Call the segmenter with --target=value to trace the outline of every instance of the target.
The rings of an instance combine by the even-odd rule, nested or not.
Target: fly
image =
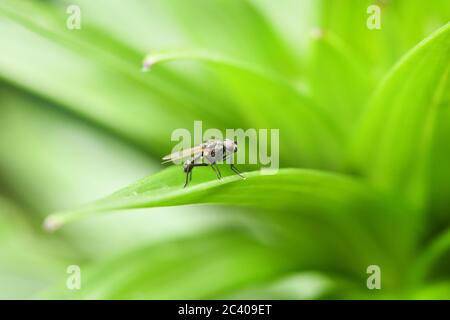
[[[184,187],[186,187],[192,179],[192,172],[194,167],[203,166],[211,166],[216,175],[219,180],[223,178],[217,165],[218,160],[224,161],[235,153],[237,152],[237,142],[229,139],[222,140],[214,139],[195,147],[177,152],[175,152],[162,158],[164,163],[180,160],[187,159],[183,165],[183,169],[186,174],[186,181]],[[232,162],[230,165],[231,170],[244,179],[245,178]]]

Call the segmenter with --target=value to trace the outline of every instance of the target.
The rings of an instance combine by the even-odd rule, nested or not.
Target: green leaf
[[[447,278],[446,280],[427,284],[427,285],[419,289],[412,293],[408,298],[418,300],[448,300],[450,296],[450,282]]]
[[[298,73],[298,57],[294,56],[289,48],[267,19],[262,15],[257,6],[253,5],[251,1],[236,1],[218,0],[214,1],[204,0],[195,0],[194,4],[181,0],[172,0],[167,8],[173,12],[180,29],[195,47],[205,48],[247,62],[251,62],[263,66],[270,66],[280,74],[295,78]]]
[[[187,73],[177,69],[176,73],[168,73],[164,66],[155,68],[150,75],[140,73],[140,58],[138,54],[113,38],[105,41],[105,34],[88,24],[79,33],[61,28],[61,12],[46,10],[45,6],[25,1],[19,5],[8,1],[0,6],[0,11],[11,20],[0,26],[0,33],[12,35],[23,40],[5,46],[6,58],[0,61],[0,72],[4,79],[39,95],[77,114],[130,140],[145,150],[151,151],[169,149],[169,137],[174,128],[191,128],[194,120],[202,119],[205,127],[226,128],[281,128],[282,156],[284,162],[292,165],[297,160],[309,167],[316,165],[322,168],[338,168],[342,162],[341,134],[331,118],[285,79],[278,75],[272,65],[267,64],[263,67],[255,62],[242,62],[236,59],[213,58],[220,79],[208,83],[206,87],[191,85],[192,79],[183,80]],[[175,55],[168,53],[162,60],[187,58],[185,53]],[[57,81],[60,73],[67,74],[65,81]],[[25,48],[31,45],[34,49],[31,56]],[[281,103],[286,108],[285,112],[278,112]],[[36,63],[25,63],[31,59]]]
[[[0,171],[0,191],[27,208],[26,215],[0,195],[0,297],[32,298],[42,288],[50,298],[255,298],[448,298],[449,231],[435,238],[435,230],[448,230],[449,128],[450,81],[445,81],[449,58],[448,25],[427,39],[401,60],[371,98],[371,89],[406,51],[448,21],[450,7],[447,0],[429,2],[356,0],[321,1],[223,0],[128,0],[126,7],[121,0],[77,0],[82,16],[81,30],[66,29],[67,7],[71,1],[0,0]],[[177,128],[191,129],[194,120],[203,120],[203,128],[280,128],[280,171],[270,176],[248,171],[246,181],[234,175],[227,166],[220,167],[226,178],[218,182],[211,168],[195,168],[192,184],[183,190],[185,176],[181,167],[168,168],[85,207],[52,214],[45,222],[50,230],[65,225],[57,234],[43,234],[27,227],[27,223],[41,225],[39,213],[66,210],[108,193],[157,168],[145,152],[159,159],[171,149],[170,134]],[[377,264],[382,270],[382,292],[366,289],[367,265]],[[82,267],[82,290],[68,291],[66,268],[71,263]],[[368,5],[381,7],[381,30],[369,30],[366,25]],[[312,26],[321,31],[308,60],[305,40]],[[157,63],[148,75],[141,72],[141,61],[148,52]],[[323,170],[345,171],[346,154],[352,176]],[[187,54],[177,48],[195,49]]]
[[[357,56],[354,53],[350,47],[341,39],[328,30],[314,29],[312,33],[313,41],[311,45],[311,56],[308,64],[309,78],[313,99],[326,109],[328,114],[339,124],[341,131],[346,133],[347,138],[354,128],[355,120],[359,118],[368,97],[373,86],[373,77],[369,71],[369,66]]]
[[[255,6],[266,18],[267,22],[275,31],[277,35],[286,41],[287,45],[295,51],[296,57],[303,64],[303,56],[309,41],[308,32],[314,24],[316,19],[317,11],[316,1],[312,0],[301,1],[295,0],[284,0],[283,5],[271,0],[247,0]]]
[[[111,192],[120,186],[128,183],[149,172],[158,170],[158,164],[122,141],[118,141],[103,131],[89,125],[79,119],[74,118],[42,100],[34,99],[8,86],[4,86],[0,91],[0,170],[2,178],[2,185],[37,213],[43,213],[79,205],[88,201],[92,201],[106,192]],[[80,185],[87,184],[85,188],[80,189]]]
[[[4,55],[0,61],[0,74],[4,80],[40,96],[119,135],[124,137],[148,151],[153,151],[168,148],[170,142],[168,138],[174,129],[191,126],[194,120],[203,119],[205,123],[213,127],[218,127],[222,123],[223,113],[218,113],[226,104],[219,99],[204,100],[199,98],[198,88],[192,85],[193,79],[188,79],[190,83],[161,67],[149,77],[141,72],[141,64],[144,53],[134,51],[87,24],[78,34],[60,26],[65,11],[54,11],[40,3],[26,1],[18,3],[9,1],[0,3],[0,14],[6,18],[0,26],[0,41]],[[6,44],[7,35],[21,40]],[[65,75],[64,81],[59,81],[61,73]],[[32,53],[27,49],[33,47]]]
[[[370,191],[365,188],[364,184],[345,176],[336,174],[312,170],[296,169],[281,169],[276,174],[264,175],[259,171],[245,173],[245,181],[236,175],[227,176],[221,180],[214,179],[214,173],[208,168],[201,168],[193,172],[193,182],[187,188],[183,188],[185,176],[180,167],[174,166],[135,183],[105,198],[78,210],[53,214],[47,218],[46,225],[51,228],[61,226],[71,221],[105,212],[135,208],[148,208],[160,206],[169,206],[199,203],[214,203],[247,206],[269,209],[310,208],[339,212],[341,210],[348,209],[372,198]]]
[[[102,131],[83,122],[42,101],[32,98],[8,86],[0,90],[0,174],[1,178],[0,187],[5,193],[14,195],[26,208],[31,208],[28,216],[41,232],[42,215],[52,211],[65,209],[86,203],[129,183],[146,174],[157,171],[160,164],[153,162],[141,153]],[[187,234],[194,234],[202,230],[237,223],[223,208],[209,207],[202,211],[191,208],[162,208],[153,210],[151,215],[142,210],[129,219],[127,215],[104,215],[72,225],[65,229],[53,239],[61,238],[70,243],[75,243],[76,248],[88,257],[97,259],[102,256],[139,244],[152,242]],[[0,234],[4,226],[6,232],[17,234],[21,231],[12,224],[7,224],[0,221]],[[128,237],[131,232],[134,236]]]
[[[269,68],[225,57],[206,50],[174,50],[157,52],[148,55],[144,62],[144,66],[151,70],[158,70],[158,64],[182,60],[195,60],[207,63],[216,71],[220,79],[218,84],[229,96],[232,103],[224,113],[230,113],[235,117],[233,125],[254,128],[280,129],[280,147],[281,159],[286,163],[291,165],[321,168],[339,168],[342,162],[341,150],[343,149],[344,138],[343,131],[338,125],[329,112],[321,108],[305,95],[298,90],[291,82],[280,76]],[[280,106],[284,108],[280,113]],[[238,120],[243,118],[244,122]]]
[[[211,233],[201,234],[196,236],[144,247],[98,262],[94,265],[82,266],[83,274],[82,288],[78,292],[70,291],[65,288],[58,287],[48,292],[44,297],[49,298],[92,299],[211,299],[242,287],[271,280],[293,270],[295,262],[292,256],[285,255],[276,244],[261,244],[246,233],[238,230],[227,229]]]
[[[427,36],[434,30],[447,23],[450,12],[447,0],[436,0],[429,3],[425,2],[418,2],[411,6],[411,1],[406,0],[386,1],[360,0],[349,0],[335,1],[321,0],[319,4],[320,8],[319,26],[325,30],[335,34],[352,48],[352,56],[364,59],[369,65],[368,71],[378,78],[410,48]],[[367,20],[373,15],[373,11],[366,12],[370,5],[377,5],[380,9],[380,29],[368,29]]]
[[[68,261],[75,256],[71,250],[72,248],[56,237],[50,238],[32,226],[32,221],[26,216],[31,212],[25,212],[14,202],[0,194],[0,299],[33,299],[37,293],[51,286],[55,285],[56,281],[55,275],[65,270]]]
[[[432,157],[431,170],[431,177],[429,185],[430,199],[430,205],[431,209],[430,216],[430,221],[435,228],[440,228],[444,225],[450,225],[450,213],[448,209],[448,194],[450,171],[450,99],[448,93],[450,93],[450,82],[448,82],[447,97],[443,102],[438,114],[436,126],[436,136],[434,140],[431,157]]]
[[[368,6],[374,4],[371,0],[354,0],[332,1],[322,0],[318,2],[320,7],[319,14],[319,28],[326,32],[331,32],[341,39],[350,46],[352,53],[352,57],[362,58],[367,63],[377,62],[377,68],[380,64],[384,64],[386,46],[383,38],[386,26],[385,6],[379,6],[382,8],[381,15],[381,20],[382,26],[381,30],[368,30],[366,22],[369,16],[367,13]]]
[[[341,284],[332,278],[322,274],[314,272],[306,272],[300,273],[291,274],[262,285],[254,285],[248,288],[244,288],[241,290],[237,290],[231,293],[231,295],[222,297],[220,298],[227,299],[249,300],[256,299],[291,299],[302,300],[319,299],[323,297]]]
[[[411,280],[415,283],[423,283],[432,273],[433,269],[439,265],[438,262],[446,255],[450,254],[450,228],[449,228],[434,238],[428,246],[423,249],[423,251],[416,261],[411,269]],[[440,266],[440,268],[448,271],[448,267],[444,261]],[[448,273],[446,276],[450,276]]]
[[[349,160],[357,171],[367,174],[371,182],[378,187],[391,192],[402,194],[409,202],[417,207],[422,207],[425,197],[428,157],[437,111],[440,106],[445,89],[450,65],[450,23],[437,31],[414,48],[394,67],[376,92],[355,134],[355,140],[351,150]]]
[[[400,231],[395,226],[398,222],[390,209],[384,205],[381,197],[362,182],[342,175],[312,170],[292,169],[282,169],[275,175],[263,175],[258,171],[245,173],[246,181],[235,175],[225,177],[222,181],[218,181],[210,168],[202,168],[194,171],[193,181],[187,188],[183,188],[185,176],[180,167],[172,167],[142,180],[103,199],[79,209],[52,214],[45,221],[44,225],[48,230],[52,231],[68,223],[87,217],[135,208],[149,208],[163,206],[177,206],[191,204],[221,204],[260,209],[260,219],[266,220],[275,233],[279,233],[296,252],[302,252],[301,260],[304,267],[338,271],[354,276],[361,277],[361,270],[375,260],[383,267],[387,287],[396,281],[393,263],[398,259],[404,259],[409,252],[404,248],[404,241],[398,241],[392,246],[392,240]],[[340,245],[336,246],[336,238],[340,238]]]

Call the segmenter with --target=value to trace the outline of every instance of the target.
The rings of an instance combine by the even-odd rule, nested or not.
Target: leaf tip
[[[149,55],[145,57],[142,64],[142,72],[146,72],[150,71],[152,66],[154,65],[156,61],[152,55]]]
[[[62,225],[62,223],[56,219],[55,218],[55,217],[50,216],[46,218],[43,223],[43,229],[47,232],[51,233],[55,231],[61,227]]]

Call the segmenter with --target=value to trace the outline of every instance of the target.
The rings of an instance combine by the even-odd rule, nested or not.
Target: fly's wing
[[[192,156],[192,155],[197,154],[202,152],[205,147],[204,144],[188,149],[178,151],[171,154],[167,155],[162,158],[163,161],[162,164],[174,161],[182,160]]]
[[[223,146],[223,141],[216,139],[211,139],[213,140],[209,140],[204,144],[206,149],[212,149],[210,150],[220,148]]]

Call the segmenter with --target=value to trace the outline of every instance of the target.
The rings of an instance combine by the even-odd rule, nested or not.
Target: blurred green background
[[[417,0],[278,0],[98,0],[52,1],[0,0],[0,299],[235,299],[351,299],[450,299],[450,121],[448,72],[450,57],[450,3],[446,0],[421,1]],[[178,128],[192,129],[194,120],[202,120],[204,128],[280,128],[280,171],[271,177],[251,173],[246,181],[217,182],[208,168],[194,173],[194,187],[180,191],[184,178],[181,167],[164,169],[159,160],[172,149],[171,132]],[[151,174],[151,178],[105,200],[107,211],[97,215],[95,210],[52,233],[45,233],[41,224],[50,213],[75,209],[105,196]],[[81,290],[70,290],[66,285],[69,265],[81,267]],[[368,265],[381,267],[381,290],[367,289]],[[70,30],[66,25],[69,5],[80,6],[81,29]],[[381,29],[370,30],[367,26],[369,4],[381,9]],[[141,72],[142,61],[149,53],[162,58],[148,73]]]

